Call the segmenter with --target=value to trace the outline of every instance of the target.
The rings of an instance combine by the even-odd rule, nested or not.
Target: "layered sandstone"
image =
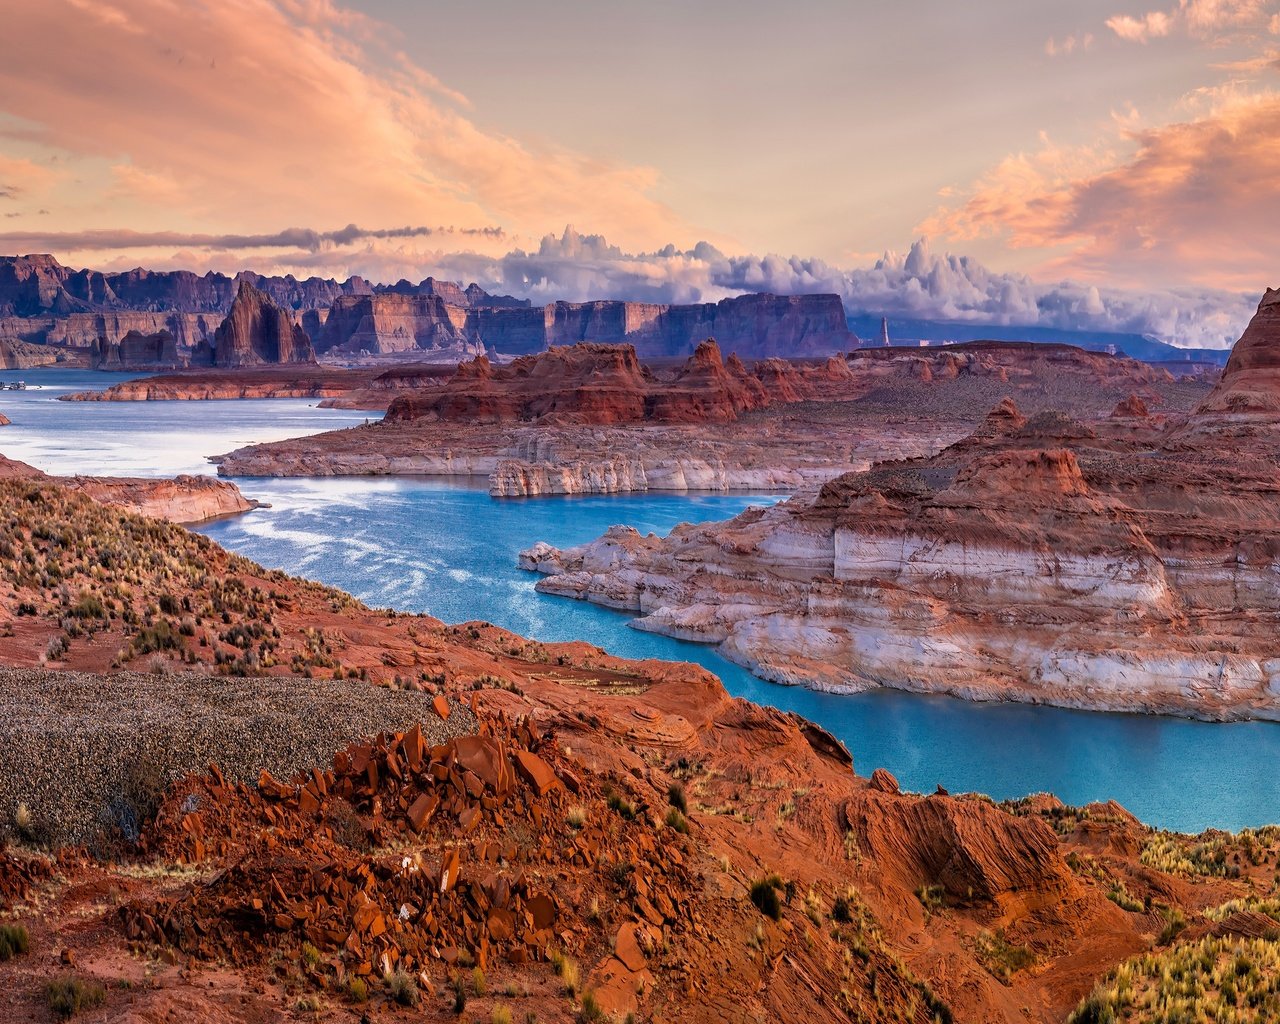
[[[490,296],[474,284],[464,289],[457,284],[427,279],[415,285],[405,281],[389,286],[376,286],[356,276],[342,282],[319,278],[269,277],[246,271],[233,277],[211,272],[202,276],[186,271],[158,272],[142,269],[110,274],[64,267],[50,255],[0,257],[0,339],[80,349],[92,348],[103,338],[108,345],[118,343],[133,330],[144,336],[166,330],[174,336],[180,354],[187,355],[202,342],[212,344],[215,330],[232,306],[242,284],[256,288],[278,306],[303,319],[311,330],[318,333],[331,306],[347,300],[383,293],[392,302],[421,299],[451,308],[520,309],[529,305],[505,296]],[[474,346],[457,354],[462,358],[479,350]],[[395,337],[394,326],[385,336]]]
[[[815,366],[801,366],[776,359],[762,361],[753,372],[734,356],[726,367],[716,340],[706,338],[682,365],[660,376],[642,365],[633,346],[580,343],[517,359],[507,366],[494,367],[483,355],[458,367],[456,375],[441,387],[402,395],[388,406],[387,422],[429,421],[608,425],[632,423],[728,423],[746,413],[775,404],[820,397],[829,401],[856,393],[855,377],[839,357]]]
[[[315,363],[315,357],[310,340],[286,311],[274,303],[268,295],[242,279],[237,295],[226,317],[215,333],[212,346],[199,345],[193,354],[192,364],[206,364],[221,368],[235,368],[298,363]]]
[[[474,330],[467,330],[471,313],[465,306],[451,305],[439,294],[389,294],[340,297],[330,308],[315,343],[318,352],[347,354],[363,352],[378,354],[453,349],[473,356],[485,348]]]
[[[57,350],[21,341],[0,338],[0,368],[9,369],[23,369],[55,365],[66,359],[66,354]]]
[[[714,337],[728,350],[738,352],[743,358],[810,357],[846,351],[857,346],[857,339],[848,328],[842,304],[837,295],[775,296],[764,293],[727,298],[715,304],[672,305],[609,301],[580,303],[558,302],[546,307],[547,343],[554,346],[588,341],[631,344],[644,359],[684,356],[703,338]]]
[[[1280,334],[1270,328],[1276,304],[1269,293],[1219,385],[1192,415],[1166,422],[1125,401],[1117,416],[1087,424],[1048,411],[1027,419],[1006,401],[968,438],[929,458],[888,462],[834,479],[816,496],[746,513],[725,523],[679,527],[664,539],[617,527],[598,540],[565,552],[537,544],[522,557],[524,567],[548,575],[538,589],[632,611],[636,627],[709,644],[768,679],[847,692],[881,685],[981,699],[1010,699],[1110,710],[1155,711],[1209,718],[1280,718],[1280,665],[1273,642],[1280,628],[1280,492],[1274,408]]]
[[[1026,369],[1043,365],[1030,346],[995,346],[986,358],[996,369],[921,377],[905,359],[869,364],[837,358],[819,361],[717,359],[709,346],[694,360],[642,366],[638,377],[629,352],[616,346],[573,347],[500,368],[478,360],[449,377],[436,367],[389,372],[332,404],[361,408],[384,406],[402,397],[394,417],[379,424],[242,449],[219,459],[223,474],[257,476],[408,474],[483,477],[496,497],[696,489],[810,490],[842,472],[866,468],[875,459],[929,455],[971,432],[984,408],[1013,395],[1029,412],[1064,404],[1090,420],[1106,418],[1119,401],[1138,395],[1156,411],[1148,421],[1131,421],[1128,431],[1147,431],[1203,399],[1209,386],[1200,380],[1171,382],[1138,363],[1101,355],[1103,374],[1090,372],[1092,355],[1078,350],[1041,376]],[[615,422],[642,410],[646,420]]]
[[[235,484],[211,477],[184,474],[174,478],[128,478],[83,476],[63,477],[51,476],[25,463],[0,456],[0,480],[23,480],[55,486],[70,492],[82,493],[101,503],[149,518],[180,524],[196,524],[258,508],[259,502],[246,498]]]
[[[267,366],[236,369],[193,369],[124,381],[105,389],[71,393],[59,397],[63,401],[151,401],[302,398],[336,399],[367,391],[378,371],[363,371],[311,365]],[[366,408],[371,406],[356,404],[353,408]]]
[[[118,341],[110,341],[105,335],[98,338],[91,357],[93,368],[105,370],[142,370],[171,369],[181,366],[184,362],[179,355],[174,337],[166,330],[144,335],[132,329]]]
[[[532,354],[549,348],[588,343],[631,345],[642,359],[687,357],[704,338],[715,336],[725,347],[751,359],[813,357],[845,351],[857,345],[857,337],[849,332],[838,295],[780,296],[757,294],[735,297],[713,304],[673,305],[604,300],[580,303],[558,302],[537,308],[512,304],[494,305],[490,296],[458,305],[447,293],[383,294],[336,299],[316,340],[320,353],[393,353],[411,350],[489,350],[509,355]]]

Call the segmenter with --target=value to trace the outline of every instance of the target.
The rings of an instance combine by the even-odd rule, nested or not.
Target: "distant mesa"
[[[838,295],[744,295],[712,303],[677,305],[605,300],[532,306],[528,301],[488,293],[481,287],[431,279],[378,286],[356,276],[343,281],[263,276],[246,271],[233,277],[211,273],[132,271],[116,274],[69,270],[50,255],[0,257],[0,340],[52,346],[91,365],[130,366],[127,355],[110,350],[133,331],[144,337],[166,331],[173,337],[178,356],[197,366],[258,365],[246,352],[223,344],[224,357],[210,363],[216,331],[246,284],[265,296],[312,340],[317,354],[335,359],[397,357],[428,353],[456,363],[483,354],[524,355],[585,341],[632,344],[641,359],[684,358],[705,338],[713,337],[745,358],[809,357],[846,351],[858,345]]]
[[[110,341],[104,336],[97,339],[93,351],[91,364],[94,369],[111,370],[137,370],[172,369],[185,365],[185,361],[179,355],[175,338],[167,329],[145,334],[132,329],[118,341]]]
[[[447,293],[409,295],[388,293],[340,298],[333,303],[316,335],[319,354],[389,353],[454,348],[473,356],[487,349],[510,355],[531,354],[555,347],[587,342],[632,345],[641,360],[688,356],[702,339],[713,337],[745,358],[818,356],[845,351],[857,345],[857,337],[848,329],[842,304],[837,295],[778,296],[762,294],[740,296],[715,303],[687,305],[654,304],[607,300],[581,303],[557,302],[535,309],[473,296],[466,307],[449,303]]]

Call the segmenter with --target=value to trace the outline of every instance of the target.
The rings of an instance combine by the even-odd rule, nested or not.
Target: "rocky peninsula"
[[[49,475],[27,464],[0,455],[0,480],[23,480],[44,483],[66,490],[82,493],[104,504],[146,517],[172,523],[192,525],[260,508],[260,502],[245,497],[234,483],[208,476],[183,474],[173,478],[135,478],[88,476],[59,477]]]
[[[1156,712],[1215,719],[1280,718],[1280,664],[1274,656],[1280,609],[1275,582],[1280,518],[1280,390],[1280,292],[1268,292],[1215,388],[1188,414],[1155,417],[1138,397],[1119,403],[1108,418],[1087,423],[1052,410],[1027,417],[1011,399],[1002,400],[970,435],[930,457],[892,460],[830,480],[818,493],[720,523],[679,527],[666,539],[617,528],[596,541],[565,552],[538,544],[523,554],[522,565],[547,576],[538,589],[635,612],[637,628],[718,645],[727,656],[769,679],[844,692],[886,686],[979,699],[1019,700],[1101,710]]]

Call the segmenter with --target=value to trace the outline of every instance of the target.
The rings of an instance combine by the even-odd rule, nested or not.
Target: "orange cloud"
[[[502,225],[514,234],[537,237],[549,222],[587,221],[637,245],[654,245],[686,232],[684,223],[650,195],[658,179],[654,170],[605,162],[556,148],[537,148],[481,128],[463,113],[467,101],[394,48],[394,33],[374,21],[324,0],[45,0],[7,6],[0,40],[0,113],[0,152],[37,149],[75,170],[81,182],[49,218],[65,228],[127,224],[150,229],[253,230],[265,224],[318,223]]]
[[[1271,16],[1275,6],[1274,0],[1179,0],[1178,6],[1166,11],[1151,11],[1139,16],[1117,15],[1107,20],[1106,24],[1121,39],[1144,43],[1151,39],[1170,35],[1175,31],[1184,31],[1195,38],[1212,39],[1229,30],[1256,29],[1266,25],[1273,31],[1280,22],[1280,16]]]
[[[1004,161],[975,184],[960,206],[940,209],[920,230],[950,238],[1000,237],[1014,247],[1053,249],[1066,253],[1051,266],[1056,270],[1119,283],[1149,283],[1182,279],[1208,286],[1255,290],[1273,281],[1280,263],[1280,237],[1265,227],[1280,220],[1280,93],[1251,96],[1228,95],[1217,108],[1194,120],[1121,134],[1129,150],[1124,156],[1104,146],[1064,151],[1046,143],[1038,153]]]

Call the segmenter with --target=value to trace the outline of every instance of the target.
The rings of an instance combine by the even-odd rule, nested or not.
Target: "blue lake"
[[[1150,823],[1188,831],[1280,823],[1280,726],[1260,723],[1210,724],[1161,717],[1097,714],[1026,705],[983,704],[885,691],[853,696],[827,695],[763,682],[721,658],[710,649],[631,630],[620,613],[535,593],[536,578],[515,568],[517,552],[539,539],[561,546],[587,541],[617,522],[662,534],[679,522],[722,518],[781,495],[661,495],[497,501],[482,489],[414,479],[359,478],[312,480],[240,480],[244,493],[271,503],[272,508],[204,526],[200,532],[261,563],[341,587],[374,605],[426,612],[448,621],[483,619],[541,640],[585,639],[621,656],[696,661],[719,675],[732,693],[798,713],[823,725],[849,746],[860,774],[885,766],[909,789],[980,790],[1000,799],[1048,789],[1073,804],[1113,797]],[[208,471],[204,458],[243,444],[363,422],[366,414],[320,410],[303,401],[163,403],[63,403],[50,401],[56,390],[0,393],[0,408],[15,424],[0,430],[0,452],[57,473],[87,472],[148,475]],[[112,377],[68,371],[0,371],[63,390],[107,386]]]

